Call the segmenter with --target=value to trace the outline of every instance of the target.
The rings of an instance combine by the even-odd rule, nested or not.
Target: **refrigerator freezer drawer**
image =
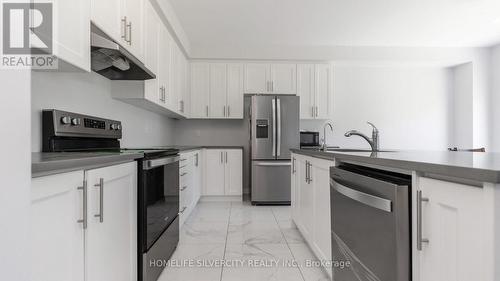
[[[291,160],[279,160],[281,161],[272,160],[270,161],[252,161],[252,180],[251,201],[255,204],[273,204],[278,203],[285,204],[289,204],[291,199],[291,181],[290,177],[291,169]]]

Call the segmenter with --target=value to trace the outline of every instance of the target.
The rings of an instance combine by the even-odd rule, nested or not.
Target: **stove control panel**
[[[82,137],[105,138],[121,139],[122,135],[122,126],[120,121],[113,120],[92,116],[58,110],[52,109],[42,111],[43,127],[43,135],[50,136]]]

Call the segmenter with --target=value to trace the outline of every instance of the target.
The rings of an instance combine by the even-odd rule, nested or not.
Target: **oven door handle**
[[[371,207],[387,212],[392,212],[392,203],[390,200],[379,197],[358,191],[343,185],[336,181],[331,178],[331,184],[334,190],[347,197],[358,202]]]
[[[166,165],[171,164],[177,162],[179,162],[180,158],[179,156],[173,156],[169,157],[155,159],[147,160],[144,163],[143,170],[149,170],[157,167]]]

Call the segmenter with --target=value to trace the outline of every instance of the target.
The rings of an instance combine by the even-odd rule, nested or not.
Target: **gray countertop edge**
[[[222,146],[188,146],[184,147],[180,146],[178,147],[174,147],[179,149],[181,153],[184,152],[193,151],[191,150],[210,149],[244,149],[244,146],[233,146],[227,145],[229,146],[220,145]]]
[[[143,157],[143,153],[130,153],[132,154],[111,155],[91,157],[86,157],[79,159],[73,159],[32,163],[32,178],[34,178],[51,175],[65,173],[74,171],[94,169],[123,163],[130,162]]]
[[[500,183],[500,171],[468,167],[452,166],[444,164],[417,162],[405,160],[390,159],[356,155],[350,154],[347,152],[327,152],[308,150],[292,149],[293,154],[294,153],[329,160],[335,160],[333,159],[352,161],[374,165],[396,168],[402,170],[413,171],[438,175],[446,176],[459,179],[463,179],[480,182]]]

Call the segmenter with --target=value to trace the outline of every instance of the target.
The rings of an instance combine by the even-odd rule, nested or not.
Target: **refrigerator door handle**
[[[276,155],[276,101],[273,97],[272,102],[272,123],[273,127],[272,138],[272,156],[275,157]]]
[[[280,156],[281,146],[281,106],[280,99],[278,98],[276,99],[277,107],[277,153],[276,153],[278,157]]]

